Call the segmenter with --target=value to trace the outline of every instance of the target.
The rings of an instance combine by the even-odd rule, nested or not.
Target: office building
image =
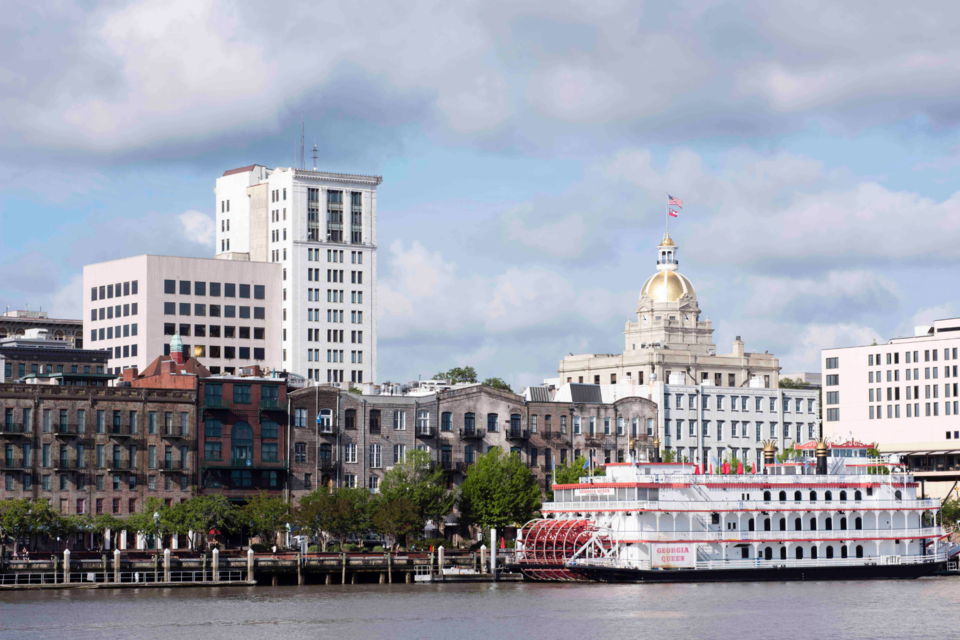
[[[381,177],[252,165],[227,171],[216,182],[217,257],[235,261],[268,262],[282,267],[282,325],[280,367],[315,381],[358,385],[377,381],[376,357],[377,190]]]
[[[144,255],[84,266],[84,332],[89,348],[111,350],[107,372],[116,374],[132,366],[142,371],[157,353],[170,354],[170,340],[178,333],[190,356],[195,357],[213,373],[234,373],[241,367],[251,365],[273,368],[280,367],[281,267],[278,263]]]

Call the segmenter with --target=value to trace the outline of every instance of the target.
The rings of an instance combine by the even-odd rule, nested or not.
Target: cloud
[[[821,278],[750,276],[749,283],[752,295],[745,305],[745,313],[755,316],[786,320],[797,323],[820,322],[839,317],[847,318],[896,311],[902,299],[896,284],[885,276],[869,271],[831,271]]]
[[[506,233],[507,240],[518,243],[555,257],[572,258],[580,255],[583,250],[584,237],[588,232],[582,216],[575,214],[553,223],[548,223],[536,228],[531,228],[521,219],[514,217],[509,221]]]
[[[206,246],[211,250],[215,250],[215,239],[216,231],[214,218],[209,215],[199,211],[193,210],[188,210],[178,215],[177,217],[181,224],[184,237],[189,241]]]

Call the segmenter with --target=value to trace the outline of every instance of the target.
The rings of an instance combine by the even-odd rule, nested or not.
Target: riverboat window
[[[720,523],[720,517],[719,513],[715,513],[711,514],[711,523],[715,525],[719,525]]]
[[[847,495],[846,491],[841,491],[840,494],[840,500],[845,502],[846,500],[847,502]]]
[[[842,530],[846,530],[847,528],[847,521],[846,517],[841,517],[840,522],[840,529]]]
[[[815,491],[811,491],[810,494],[810,500],[811,502],[815,502],[817,499],[817,494]]]
[[[827,501],[831,501],[832,499],[832,492],[828,491],[826,492],[825,493],[825,500]]]
[[[798,502],[802,500],[802,496],[800,491],[796,491],[794,495],[794,500]]]
[[[764,491],[763,495],[763,499],[766,503],[767,502],[771,501],[771,492],[769,491]]]
[[[784,502],[786,501],[786,491],[780,491],[779,494],[779,501]]]
[[[832,530],[832,518],[828,516],[825,520],[825,530]]]
[[[900,500],[902,500],[902,493],[900,490],[896,490],[898,491],[895,491],[895,499],[899,501]]]
[[[855,520],[855,529],[858,530],[862,530],[862,518],[858,516]]]
[[[799,531],[802,530],[802,522],[801,518],[796,518],[795,521],[795,530]]]
[[[779,522],[779,530],[782,531],[786,531],[787,523],[786,519],[785,518],[781,518]]]
[[[841,558],[845,558],[844,559],[848,557],[848,551],[846,546],[841,546]]]
[[[818,556],[818,551],[817,547],[813,546],[815,547],[811,547],[811,559],[817,560]]]
[[[770,531],[771,529],[771,522],[769,518],[765,518],[764,521],[764,531]]]
[[[858,490],[855,493],[855,501],[861,501],[862,499],[862,492]]]

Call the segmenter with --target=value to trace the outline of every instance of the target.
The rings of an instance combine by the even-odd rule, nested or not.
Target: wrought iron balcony
[[[24,435],[25,432],[23,423],[4,423],[0,425],[0,436],[19,436]]]
[[[280,401],[277,399],[261,399],[259,406],[260,411],[285,411],[285,407],[281,405]]]
[[[474,428],[464,428],[459,431],[460,438],[464,440],[475,440],[477,439],[482,440],[484,437],[484,431]]]
[[[416,429],[416,437],[431,438],[436,436],[436,431],[434,427],[430,426],[417,426]]]
[[[514,428],[508,428],[505,432],[506,440],[515,440],[524,441],[529,440],[530,435],[528,429]]]
[[[230,409],[230,403],[221,396],[205,396],[201,408],[214,410],[219,409]]]

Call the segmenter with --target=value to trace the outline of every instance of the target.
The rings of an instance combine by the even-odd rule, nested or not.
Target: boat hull
[[[791,567],[767,567],[700,570],[691,569],[659,570],[576,566],[567,568],[570,572],[585,580],[609,583],[662,583],[685,582],[738,582],[793,581],[860,580],[885,579],[914,579],[935,574],[944,568],[946,562],[931,562],[919,564],[839,566]]]

